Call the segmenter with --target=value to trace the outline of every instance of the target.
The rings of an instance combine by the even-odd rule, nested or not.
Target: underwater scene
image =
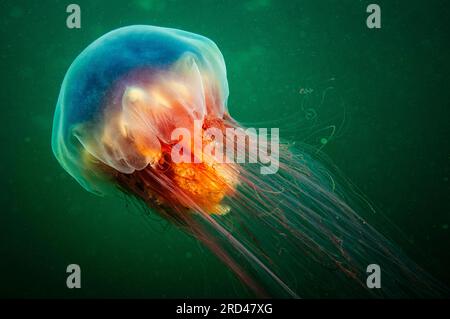
[[[2,51],[0,57],[3,108],[2,143],[3,147],[0,231],[0,299],[21,298],[259,298],[354,299],[390,298],[448,299],[450,295],[450,198],[449,82],[450,68],[448,32],[449,5],[444,1],[281,1],[271,0],[207,1],[147,0],[48,2],[8,1],[0,2]]]

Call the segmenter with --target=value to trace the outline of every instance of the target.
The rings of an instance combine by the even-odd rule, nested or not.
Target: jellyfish
[[[124,194],[143,204],[151,212],[193,236],[224,262],[256,297],[302,298],[321,297],[431,297],[442,296],[446,289],[406,256],[393,244],[365,221],[363,215],[370,207],[325,159],[305,145],[298,145],[277,139],[276,132],[269,134],[244,127],[230,115],[227,105],[229,92],[224,59],[217,45],[208,38],[180,30],[153,26],[135,25],[114,30],[94,41],[74,60],[64,78],[55,111],[52,134],[52,150],[59,163],[85,190],[101,196]],[[382,271],[381,289],[369,289],[367,283],[367,266],[376,263]],[[266,158],[276,154],[277,168],[271,171]],[[252,140],[267,148],[264,155],[252,146]],[[247,160],[235,160],[242,152]],[[228,146],[226,152],[219,152],[224,145]]]

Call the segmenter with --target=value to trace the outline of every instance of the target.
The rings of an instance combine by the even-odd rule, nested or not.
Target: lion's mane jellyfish
[[[256,137],[255,131],[245,130],[230,116],[227,109],[228,87],[224,60],[217,46],[209,39],[189,32],[150,26],[131,26],[112,31],[96,40],[79,55],[70,67],[64,79],[55,112],[52,139],[53,152],[63,168],[87,190],[100,195],[122,192],[144,202],[148,208],[194,236],[215,253],[259,297],[340,297],[373,296],[378,297],[439,296],[444,289],[362,219],[355,211],[368,209],[348,187],[305,147],[301,149],[284,142],[276,149],[271,147],[271,152],[279,155],[278,171],[261,175],[261,166],[267,165],[250,145],[250,140]],[[243,133],[248,161],[219,160],[218,156],[219,135],[227,142],[236,137],[229,134],[230,127]],[[368,289],[366,285],[368,264],[378,264],[382,272],[382,289]],[[173,134],[180,128],[195,137],[179,146],[184,134]],[[174,160],[174,149],[178,146],[175,153],[188,160]],[[231,150],[239,152],[232,142]]]

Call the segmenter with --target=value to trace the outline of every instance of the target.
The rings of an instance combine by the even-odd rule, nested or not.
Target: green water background
[[[0,167],[2,179],[0,226],[0,297],[243,297],[251,295],[226,267],[194,240],[157,218],[150,220],[120,198],[100,198],[86,192],[58,165],[51,152],[50,143],[52,119],[62,79],[71,62],[89,43],[110,30],[131,24],[147,24],[178,28],[207,36],[217,43],[226,60],[230,90],[229,107],[231,114],[240,121],[272,120],[287,117],[282,126],[282,135],[296,141],[304,141],[321,148],[397,227],[381,230],[395,240],[415,260],[441,281],[450,286],[449,183],[449,73],[450,69],[448,31],[449,6],[446,1],[377,1],[382,10],[382,29],[370,30],[365,25],[367,1],[291,1],[259,0],[229,1],[76,1],[82,9],[82,29],[73,31],[65,27],[67,1],[2,1],[0,5],[0,67],[2,122],[0,135],[3,153]],[[66,266],[71,263],[80,264],[82,271],[82,289],[70,290],[66,288]]]

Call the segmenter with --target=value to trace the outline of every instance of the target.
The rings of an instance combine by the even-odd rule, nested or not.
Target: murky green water
[[[223,1],[172,1],[137,0],[127,1],[77,1],[82,10],[82,29],[73,31],[65,27],[67,1],[0,1],[0,31],[2,46],[0,57],[2,116],[1,137],[3,154],[0,168],[2,179],[0,226],[0,297],[242,297],[250,294],[217,259],[195,241],[158,218],[148,219],[121,198],[100,198],[86,192],[64,172],[53,157],[50,146],[52,117],[63,76],[73,59],[91,42],[106,32],[125,25],[146,24],[178,28],[208,36],[217,43],[226,59],[230,89],[229,108],[232,115],[242,122],[272,120],[287,116],[292,119],[281,126],[283,136],[292,140],[305,141],[322,149],[398,228],[383,229],[418,262],[437,278],[450,285],[450,233],[449,176],[450,172],[449,113],[450,92],[449,88],[450,52],[447,30],[450,11],[446,1],[377,1],[382,10],[382,29],[370,30],[365,25],[367,1],[285,1],[263,0]],[[66,288],[66,266],[71,263],[80,264],[82,271],[82,289],[70,290]]]

